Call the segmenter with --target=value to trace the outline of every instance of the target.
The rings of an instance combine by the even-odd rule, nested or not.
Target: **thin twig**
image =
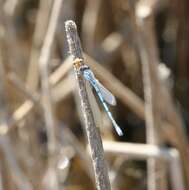
[[[55,35],[55,31],[58,23],[58,19],[59,13],[61,9],[61,5],[63,0],[55,0],[54,3],[48,28],[44,43],[42,49],[41,55],[39,59],[40,70],[41,74],[42,93],[43,95],[45,120],[46,122],[47,130],[49,145],[48,143],[49,154],[52,155],[54,154],[56,148],[55,125],[53,113],[53,107],[51,97],[50,86],[48,76],[49,78],[49,68],[48,63],[50,58],[53,42],[54,37]]]
[[[145,99],[145,113],[146,129],[147,143],[152,144],[157,144],[158,139],[157,136],[158,136],[157,129],[159,122],[157,122],[157,118],[155,116],[154,112],[155,108],[154,101],[154,92],[152,89],[152,84],[151,73],[149,67],[149,63],[148,54],[146,54],[146,49],[139,48],[142,50],[141,55],[141,59],[143,74],[144,93]],[[157,177],[157,168],[159,168],[158,163],[155,159],[151,158],[149,158],[147,162],[148,166],[148,189],[151,190],[156,190],[160,189],[159,186],[161,184],[159,179],[161,179]]]
[[[49,182],[50,189],[53,189],[58,190],[59,188],[58,180],[56,170],[56,160],[55,158],[57,154],[57,150],[58,146],[57,141],[57,128],[56,121],[54,115],[54,111],[53,102],[51,96],[51,88],[49,82],[49,66],[48,64],[50,60],[51,52],[55,35],[55,32],[58,24],[58,20],[63,0],[57,0],[55,1],[54,1],[52,10],[48,27],[44,42],[39,60],[40,72],[41,76],[41,80],[43,99],[43,105],[45,121],[47,130],[48,146],[48,155],[49,167],[48,171],[50,171],[53,176]]]
[[[75,72],[76,79],[78,84],[78,88],[81,102],[82,110],[84,116],[85,126],[87,136],[91,152],[93,166],[95,175],[96,185],[98,190],[110,190],[110,182],[109,180],[107,167],[105,162],[101,138],[99,132],[96,127],[95,125],[94,116],[92,115],[92,111],[90,106],[88,97],[86,89],[85,82],[77,68],[74,68]],[[79,38],[77,33],[77,29],[76,24],[72,21],[67,21],[65,24],[68,43],[70,52],[74,59],[78,58],[83,60],[83,58],[81,46]],[[82,64],[84,64],[83,61]]]

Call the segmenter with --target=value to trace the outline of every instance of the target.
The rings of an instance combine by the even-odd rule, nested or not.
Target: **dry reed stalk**
[[[107,167],[105,162],[101,138],[98,130],[95,125],[94,116],[93,116],[88,97],[84,80],[77,68],[74,68],[75,72],[76,80],[77,80],[79,93],[81,104],[83,114],[85,123],[85,127],[88,140],[91,153],[92,161],[95,175],[96,187],[99,190],[110,190],[110,184],[109,180]],[[72,21],[67,21],[65,24],[66,31],[69,48],[70,52],[73,57],[74,61],[77,57],[78,58],[82,60],[81,64],[84,64],[82,51],[79,37],[78,37],[76,24]]]
[[[144,93],[145,99],[145,114],[147,141],[147,143],[156,145],[161,143],[159,137],[158,129],[162,122],[160,117],[159,110],[156,106],[157,106],[156,102],[158,101],[155,94],[158,92],[154,89],[155,85],[155,84],[152,77],[152,73],[149,65],[150,63],[155,64],[157,63],[151,62],[153,58],[149,55],[148,49],[143,45],[144,41],[144,40],[140,38],[140,42],[139,44],[138,42],[141,59],[143,74]],[[166,172],[165,170],[163,173],[164,168],[164,164],[162,161],[158,161],[152,158],[149,158],[147,162],[148,166],[148,189],[151,190],[156,190],[160,189],[165,190],[167,189]],[[158,173],[162,173],[162,174],[159,178],[157,175]]]
[[[55,152],[57,145],[56,143],[55,120],[53,112],[53,103],[51,97],[51,93],[49,81],[49,64],[52,47],[56,29],[57,27],[59,14],[61,9],[61,7],[63,0],[57,0],[55,1],[54,2],[52,12],[50,18],[49,25],[47,31],[39,60],[41,79],[42,88],[43,100],[44,111],[47,128],[48,137],[49,145],[48,144],[49,150],[49,154],[52,156]]]
[[[51,87],[49,83],[49,65],[53,43],[54,42],[55,32],[58,24],[58,20],[63,0],[58,0],[54,1],[50,18],[49,23],[42,48],[40,57],[39,58],[39,63],[41,78],[42,93],[43,99],[43,104],[44,114],[47,132],[48,144],[47,142],[48,150],[48,165],[49,163],[48,171],[52,178],[48,180],[48,188],[58,190],[59,188],[58,180],[56,171],[57,167],[56,159],[58,146],[57,137],[57,126],[55,117],[54,112],[54,108],[53,101],[51,95]]]

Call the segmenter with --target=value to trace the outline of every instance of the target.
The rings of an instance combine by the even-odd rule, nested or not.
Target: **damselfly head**
[[[81,66],[82,68],[83,63],[83,59],[77,58],[73,60],[74,67],[79,70],[80,68]]]

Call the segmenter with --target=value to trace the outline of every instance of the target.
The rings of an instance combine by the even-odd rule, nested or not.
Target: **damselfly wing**
[[[116,100],[113,94],[106,88],[96,79],[96,82],[102,95],[103,96],[105,101],[109,104],[113,106],[117,105],[116,104]]]
[[[90,82],[90,83],[94,88],[105,110],[108,116],[112,122],[113,125],[116,131],[120,136],[124,134],[123,133],[121,129],[117,124],[112,115],[106,103],[107,102],[111,105],[115,105],[116,103],[115,97],[114,97],[112,93],[103,86],[95,77],[93,73],[88,66],[84,65],[83,68],[81,68],[82,73],[85,79]]]

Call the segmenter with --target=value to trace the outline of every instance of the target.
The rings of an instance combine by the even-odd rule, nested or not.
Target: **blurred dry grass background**
[[[95,189],[94,176],[84,131],[81,111],[72,70],[72,61],[69,55],[64,23],[70,18],[76,22],[84,53],[85,63],[91,67],[97,77],[117,98],[117,106],[111,109],[116,120],[124,132],[123,136],[119,137],[112,128],[111,124],[103,110],[95,114],[101,117],[103,125],[100,130],[104,145],[105,157],[109,170],[109,176],[112,189],[123,190],[166,190],[170,189],[177,190],[189,189],[189,153],[188,149],[189,111],[189,100],[188,96],[189,88],[189,2],[185,0],[102,0],[0,0],[0,190],[62,189],[68,190]]]

